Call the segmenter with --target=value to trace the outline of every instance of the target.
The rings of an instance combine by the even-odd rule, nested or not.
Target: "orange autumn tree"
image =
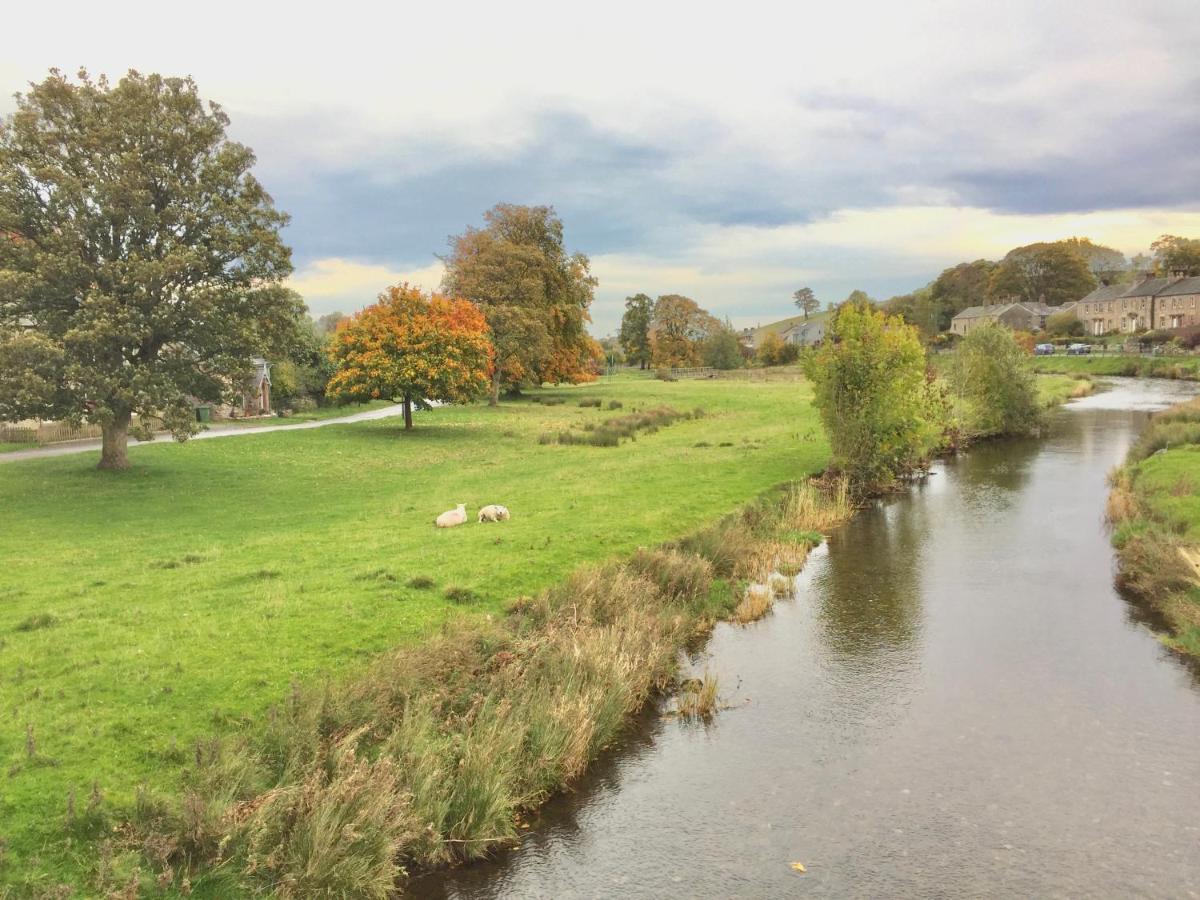
[[[412,428],[412,406],[428,401],[465,402],[480,396],[489,386],[492,360],[489,329],[481,311],[472,303],[435,294],[427,295],[407,283],[390,287],[380,295],[378,302],[340,324],[328,350],[336,369],[327,386],[327,395],[338,402],[365,402],[376,399],[398,400],[404,404],[405,429]]]

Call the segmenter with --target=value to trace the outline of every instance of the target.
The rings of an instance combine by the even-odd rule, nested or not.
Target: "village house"
[[[794,344],[800,346],[810,346],[819,342],[824,338],[826,330],[826,321],[822,319],[797,322],[785,330],[780,335],[785,343]]]
[[[1085,296],[1076,306],[1076,314],[1091,335],[1099,335],[1117,332],[1131,334],[1153,329],[1171,329],[1200,324],[1200,277],[1175,276],[1164,278],[1142,276],[1129,285],[1103,285]]]
[[[960,312],[952,319],[950,332],[960,336],[966,336],[973,329],[987,324],[1000,323],[1013,330],[1033,332],[1044,330],[1048,316],[1070,309],[1076,305],[1072,303],[1056,307],[1042,303],[1018,302],[996,304],[970,307]]]

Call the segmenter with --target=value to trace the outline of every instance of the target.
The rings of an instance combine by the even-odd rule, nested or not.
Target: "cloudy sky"
[[[12,109],[11,95],[52,66],[118,75],[129,68],[190,76],[231,114],[233,135],[256,149],[259,176],[292,221],[286,236],[295,251],[295,284],[315,312],[357,309],[389,283],[404,279],[435,288],[446,241],[498,201],[554,205],[564,220],[569,247],[590,254],[600,285],[593,315],[597,335],[614,331],[627,293],[685,293],[741,326],[789,315],[792,290],[809,284],[823,301],[843,298],[854,287],[883,298],[922,285],[955,261],[1001,255],[1015,244],[1082,234],[1134,254],[1163,232],[1200,236],[1200,18],[1194,0],[1057,2],[1048,0],[724,4],[611,2],[586,7],[558,2],[368,4],[345,0],[309,13],[298,4],[117,2],[22,5],[5,11],[5,51],[0,57],[0,114]]]

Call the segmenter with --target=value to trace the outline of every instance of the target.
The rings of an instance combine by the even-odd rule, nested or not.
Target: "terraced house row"
[[[1075,307],[1075,312],[1091,334],[1098,335],[1115,332],[1134,333],[1152,329],[1172,329],[1200,324],[1200,277],[1177,276],[1162,278],[1144,276],[1130,284],[1103,285],[1082,298]]]

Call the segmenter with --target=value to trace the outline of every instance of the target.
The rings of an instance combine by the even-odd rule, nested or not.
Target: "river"
[[[1122,380],[1115,388],[1057,410],[1044,438],[985,443],[935,468],[924,484],[862,512],[813,555],[797,582],[796,595],[752,627],[719,626],[694,667],[718,673],[727,708],[708,725],[691,725],[650,712],[571,794],[549,803],[516,849],[485,862],[413,882],[414,894],[431,897],[763,897],[1200,896],[1200,677],[1158,642],[1142,613],[1113,588],[1113,557],[1103,519],[1106,474],[1123,456],[1152,410],[1194,393],[1194,385]]]

